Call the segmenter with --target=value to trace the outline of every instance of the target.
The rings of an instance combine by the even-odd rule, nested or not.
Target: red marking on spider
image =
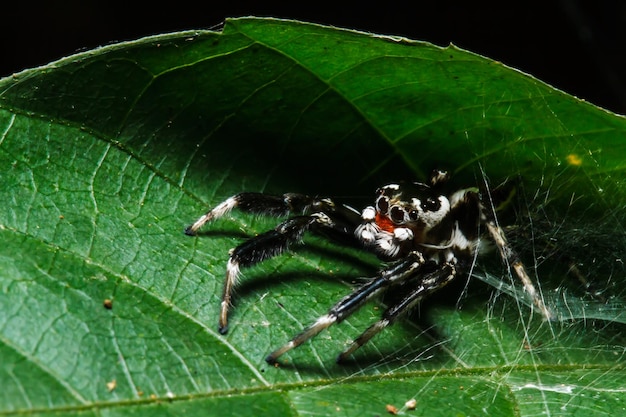
[[[395,229],[395,226],[391,220],[387,217],[379,213],[376,213],[375,222],[380,228],[380,229],[390,233],[393,233]]]

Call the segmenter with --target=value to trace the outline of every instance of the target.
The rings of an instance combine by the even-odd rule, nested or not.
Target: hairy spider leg
[[[315,336],[325,329],[335,323],[339,323],[352,314],[370,299],[389,287],[403,282],[418,273],[426,266],[431,264],[435,266],[435,262],[427,262],[420,252],[413,251],[405,258],[393,264],[380,272],[378,276],[373,278],[355,290],[332,307],[326,315],[322,316],[283,346],[270,353],[266,358],[267,363],[275,363],[280,356]]]
[[[225,215],[235,208],[247,213],[264,214],[278,217],[294,214],[312,213],[312,214],[293,217],[281,223],[274,229],[252,238],[231,250],[226,270],[226,275],[221,302],[218,331],[224,335],[228,330],[228,312],[231,305],[232,293],[237,282],[241,267],[249,267],[282,253],[292,245],[301,242],[303,234],[312,227],[317,231],[330,235],[334,238],[355,243],[354,230],[360,219],[359,213],[347,205],[335,205],[332,200],[325,198],[313,198],[303,194],[287,193],[280,196],[250,192],[243,192],[229,198],[202,216],[184,231],[189,235],[195,235],[204,224]]]
[[[317,230],[321,229],[338,233],[353,233],[346,226],[336,222],[324,213],[318,212],[307,216],[299,216],[291,218],[281,223],[273,230],[266,232],[248,240],[232,250],[227,265],[227,269],[222,298],[219,322],[219,331],[223,334],[227,332],[228,326],[228,311],[230,307],[233,289],[237,282],[239,273],[241,267],[250,267],[265,260],[279,255],[289,249],[291,245],[300,243],[305,232],[313,228]]]
[[[280,224],[274,229],[259,235],[246,241],[232,250],[227,264],[226,275],[223,291],[219,321],[219,332],[225,334],[228,329],[228,311],[231,305],[232,292],[238,280],[240,267],[250,267],[269,258],[279,255],[289,248],[292,244],[300,242],[305,231],[307,231],[313,223],[331,222],[327,217],[317,213],[310,216],[300,216],[288,219]]]
[[[536,289],[517,253],[512,248],[508,243],[502,229],[491,220],[487,220],[486,226],[492,239],[495,243],[498,249],[504,264],[513,269],[513,270],[522,283],[525,290],[531,298],[534,304],[539,310],[546,320],[551,320],[554,318],[553,314],[544,303],[539,293]]]
[[[334,210],[334,203],[328,199],[317,199],[303,194],[287,193],[280,196],[261,193],[249,192],[244,192],[232,196],[200,217],[191,225],[185,229],[185,233],[192,236],[196,235],[198,230],[207,223],[225,215],[235,208],[247,213],[260,214],[276,217],[281,217],[293,214],[302,214],[317,211]]]
[[[337,357],[337,363],[342,363],[356,350],[367,343],[372,338],[393,322],[419,303],[427,296],[436,291],[442,288],[455,278],[456,274],[456,266],[451,262],[446,262],[442,268],[429,273],[419,279],[413,287],[408,295],[385,310],[381,319],[373,324],[351,343],[352,344]]]

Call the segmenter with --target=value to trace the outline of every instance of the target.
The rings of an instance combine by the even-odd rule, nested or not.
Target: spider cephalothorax
[[[266,360],[272,364],[284,353],[306,341],[334,323],[342,321],[370,299],[391,287],[401,285],[405,293],[384,311],[381,319],[366,330],[337,358],[340,362],[429,294],[443,287],[456,276],[457,270],[467,267],[479,249],[481,234],[485,229],[499,250],[504,262],[514,270],[541,313],[547,318],[551,316],[535,289],[522,264],[507,243],[503,232],[495,223],[482,203],[477,188],[462,189],[450,194],[443,193],[441,189],[448,177],[444,171],[433,171],[429,184],[421,183],[390,184],[378,189],[374,205],[366,207],[361,213],[344,204],[337,204],[330,199],[290,193],[279,196],[256,193],[241,193],[229,198],[201,217],[185,231],[192,236],[206,223],[224,215],[236,207],[247,212],[278,216],[295,215],[281,223],[274,229],[250,239],[232,250],[227,265],[219,322],[219,331],[226,334],[232,293],[241,267],[248,267],[285,251],[293,244],[300,243],[304,233],[310,231],[351,241],[374,253],[388,263],[381,271],[332,307],[328,312],[287,343],[267,356]]]
[[[458,254],[469,255],[477,248],[480,217],[478,210],[478,194],[472,189],[461,190],[449,197],[440,193],[434,188],[422,183],[411,183],[407,184],[391,184],[378,189],[375,204],[362,210],[362,223],[355,229],[355,234],[365,247],[370,248],[383,259],[395,259],[404,256],[413,250],[419,250],[437,263],[454,259]]]

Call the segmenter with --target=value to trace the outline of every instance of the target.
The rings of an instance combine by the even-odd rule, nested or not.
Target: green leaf
[[[614,415],[622,409],[625,390],[623,312],[626,186],[624,171],[626,121],[491,60],[458,49],[295,22],[248,18],[227,21],[223,32],[199,31],[158,36],[92,50],[0,80],[0,197],[7,208],[0,213],[0,415],[151,415],[158,414],[281,415],[317,414],[382,415],[391,403],[409,415],[511,415],[562,414]],[[301,192],[342,197],[357,205],[369,204],[374,190],[389,180],[421,179],[435,166],[454,172],[453,186],[482,186],[486,176],[495,185],[514,178],[523,208],[517,219],[541,241],[571,249],[581,270],[610,293],[607,305],[574,294],[559,262],[546,263],[536,246],[525,257],[539,267],[539,281],[561,320],[549,324],[532,314],[520,292],[508,297],[477,281],[464,278],[358,351],[349,365],[335,365],[334,356],[381,314],[381,304],[370,303],[348,320],[286,355],[280,367],[269,367],[262,359],[347,294],[355,277],[374,275],[378,262],[369,255],[311,237],[306,247],[244,272],[227,336],[217,334],[217,317],[227,251],[247,237],[271,228],[277,221],[235,214],[206,228],[210,231],[192,239],[181,231],[207,209],[238,191]],[[496,260],[475,266],[493,277],[502,271]],[[412,412],[402,405],[415,397],[418,409]]]

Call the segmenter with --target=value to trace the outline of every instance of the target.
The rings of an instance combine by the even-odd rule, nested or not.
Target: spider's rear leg
[[[244,192],[235,195],[227,199],[223,202],[197,219],[194,223],[184,230],[187,235],[194,236],[201,227],[209,222],[225,215],[235,208],[245,212],[280,217],[292,214],[301,214],[314,211],[332,211],[334,208],[334,203],[328,199],[316,199],[303,194],[287,193],[280,196],[261,193],[249,192]]]
[[[505,264],[512,268],[515,273],[522,283],[526,292],[527,292],[534,304],[539,310],[546,320],[550,320],[554,318],[553,314],[545,304],[540,294],[536,289],[517,253],[511,247],[508,243],[502,229],[492,221],[487,221],[486,226],[490,235],[495,243]]]
[[[354,340],[350,346],[337,357],[337,363],[344,362],[352,353],[365,344],[373,337],[424,299],[428,295],[442,288],[455,278],[456,274],[456,268],[452,263],[446,262],[441,268],[428,274],[417,280],[417,285],[413,286],[409,294],[398,302],[387,309],[383,314],[381,319],[373,324]]]
[[[326,315],[322,316],[315,322],[293,338],[287,343],[274,351],[265,358],[268,363],[275,363],[280,356],[315,336],[331,325],[342,321],[353,313],[371,298],[377,295],[382,291],[392,285],[400,283],[405,281],[429,265],[420,253],[416,251],[410,253],[407,257],[393,264],[389,267],[383,270],[378,277],[374,278],[345,297],[330,309]]]

